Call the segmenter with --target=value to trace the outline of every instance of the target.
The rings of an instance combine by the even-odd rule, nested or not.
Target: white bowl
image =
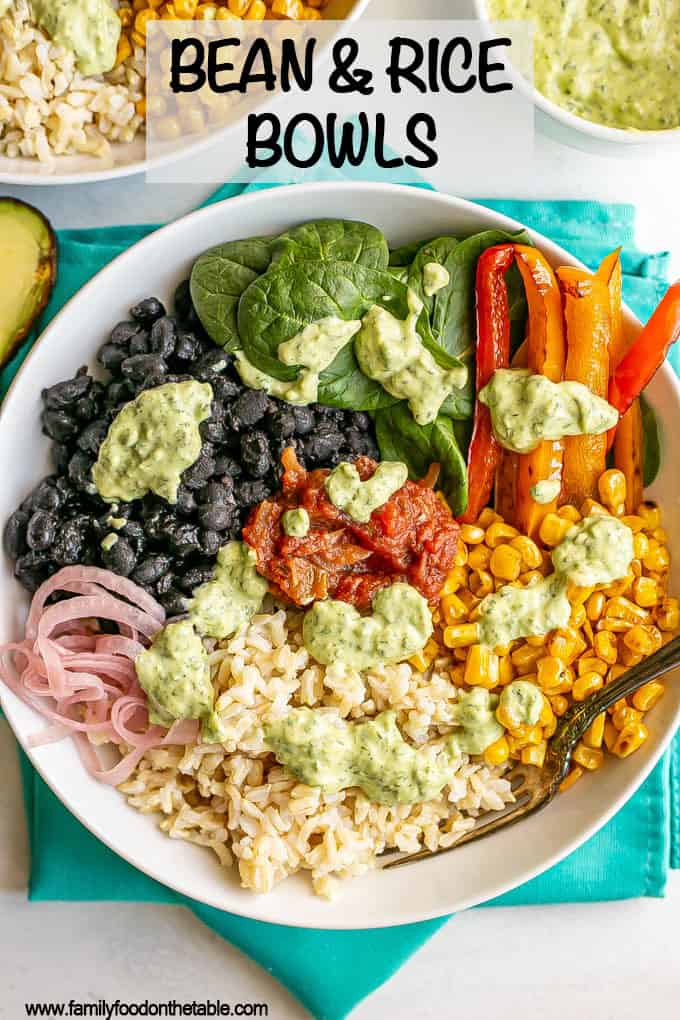
[[[638,155],[641,149],[652,147],[680,145],[680,128],[644,131],[616,128],[596,123],[571,113],[549,99],[518,73],[515,81],[530,96],[539,113],[539,120],[545,132],[565,144],[603,155]],[[480,20],[490,25],[496,20],[489,15],[487,0],[473,0],[475,11]]]
[[[401,870],[372,873],[344,883],[341,895],[331,903],[315,898],[305,877],[287,879],[269,896],[255,896],[239,887],[236,874],[222,870],[212,852],[163,836],[155,820],[130,808],[118,792],[95,781],[85,772],[69,740],[28,751],[28,737],[43,727],[43,720],[0,685],[3,708],[18,739],[49,786],[80,821],[118,854],[157,880],[197,900],[237,914],[288,925],[333,928],[380,927],[431,918],[483,902],[521,884],[560,860],[601,827],[637,789],[666,748],[680,719],[680,685],[669,684],[667,694],[649,716],[651,738],[634,757],[611,763],[539,814],[491,838]],[[319,217],[346,217],[378,224],[393,245],[446,232],[462,236],[487,228],[518,229],[518,223],[477,205],[417,188],[348,183],[303,185],[259,192],[208,207],[154,233],[115,260],[78,293],[48,327],[26,361],[4,403],[0,417],[0,462],[4,469],[0,490],[1,523],[48,470],[48,440],[40,433],[40,389],[72,374],[81,364],[89,362],[115,322],[126,317],[129,305],[150,294],[169,299],[175,286],[188,275],[192,262],[204,249],[226,240],[279,232],[299,222]],[[0,572],[0,640],[21,635],[28,602],[5,559]],[[667,455],[651,494],[661,501],[672,550],[680,550],[680,474]],[[649,392],[664,432],[669,436],[680,420],[680,390],[670,368],[664,367],[654,379]],[[578,264],[569,254],[537,234],[533,238],[553,264]],[[674,564],[674,590],[680,589],[680,556]],[[640,323],[626,310],[626,328],[635,332]]]
[[[131,143],[113,143],[112,148],[112,166],[93,155],[65,155],[56,157],[52,169],[36,159],[22,158],[13,159],[0,155],[0,184],[43,186],[90,183],[117,179],[153,170],[180,160],[189,159],[204,149],[222,140],[226,132],[235,130],[237,125],[231,125],[226,129],[212,133],[207,139],[198,137],[195,142],[170,151],[166,154],[147,159],[145,135],[138,135]],[[353,21],[362,16],[371,0],[330,0],[324,14],[327,19]],[[321,60],[328,48],[327,44],[320,51]]]

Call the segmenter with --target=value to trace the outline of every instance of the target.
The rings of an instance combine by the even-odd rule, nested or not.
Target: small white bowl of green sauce
[[[635,0],[523,0],[473,0],[479,20],[491,25],[502,21],[533,22],[534,85],[518,75],[515,83],[531,94],[545,132],[568,144],[611,155],[616,148],[680,144],[680,90],[676,87],[680,72],[680,0],[668,0],[660,4],[641,5]]]

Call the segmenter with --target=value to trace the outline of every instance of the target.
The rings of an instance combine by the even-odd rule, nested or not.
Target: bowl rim
[[[630,146],[662,146],[680,144],[680,127],[642,131],[634,128],[618,128],[598,123],[572,113],[548,98],[518,72],[514,76],[518,85],[532,100],[535,106],[548,116],[570,129],[599,141]],[[476,16],[486,28],[499,20],[491,17],[488,10],[488,0],[473,0]]]
[[[637,791],[656,765],[670,744],[680,723],[680,701],[669,722],[666,734],[657,737],[649,754],[597,818],[535,866],[526,866],[509,880],[493,881],[493,889],[481,901],[478,895],[458,897],[455,902],[414,914],[410,908],[393,907],[386,921],[361,926],[354,920],[335,916],[326,923],[315,920],[314,927],[327,930],[341,930],[382,928],[432,919],[477,905],[510,891],[541,874],[565,858],[599,831]],[[38,348],[53,334],[59,334],[61,321],[74,306],[85,302],[102,277],[113,276],[132,251],[140,251],[166,237],[171,240],[173,231],[181,224],[198,228],[222,206],[228,206],[232,219],[237,219],[240,211],[272,198],[271,191],[267,190],[230,198],[193,212],[153,232],[122,253],[100,271],[69,299],[36,341],[17,373],[0,408],[0,431],[7,415],[14,389],[29,371]],[[14,726],[14,707],[23,705],[8,688],[0,684],[0,702],[13,733],[39,775],[70,813],[109,848],[133,867],[178,893],[220,910],[225,911],[224,902],[215,897],[197,895],[183,876],[172,880],[157,870],[153,860],[141,860],[132,852],[120,847],[116,833],[88,820],[86,813],[73,807],[57,788],[57,774],[52,778],[53,769],[39,760],[40,748],[31,748]],[[294,193],[316,196],[330,194],[351,194],[360,189],[367,198],[393,195],[396,202],[407,197],[417,203],[420,197],[441,204],[443,213],[458,210],[464,213],[486,217],[498,228],[513,231],[524,227],[520,222],[477,203],[429,190],[416,189],[408,185],[383,185],[374,183],[323,182],[282,186],[274,190],[285,206],[287,196]],[[229,905],[228,912],[253,919],[293,927],[310,927],[304,920],[287,919],[284,923],[274,909],[268,907],[268,897],[252,894],[247,901],[247,907]],[[531,235],[539,249],[574,266],[586,268],[567,251],[533,229]],[[680,381],[666,362],[660,370],[673,392],[680,412]],[[628,307],[623,306],[626,322],[638,330],[642,324]],[[165,250],[174,250],[170,243]]]
[[[200,152],[216,144],[235,128],[234,123],[176,152],[172,151],[148,157],[145,133],[139,136],[143,142],[144,157],[127,163],[96,169],[96,157],[92,157],[92,168],[81,171],[59,172],[51,173],[42,170],[42,164],[37,160],[32,160],[30,165],[35,165],[36,169],[29,172],[10,172],[6,170],[0,170],[0,184],[31,187],[46,187],[97,183],[110,181],[143,174],[198,156]],[[361,19],[372,0],[352,0],[351,10],[342,21],[351,22]],[[328,55],[328,48],[333,40],[331,39],[320,51],[319,55],[322,60]],[[73,159],[84,158],[75,153],[71,155],[57,158]],[[134,141],[129,143],[114,143],[118,146],[134,145]],[[0,157],[7,162],[11,162],[8,157]]]

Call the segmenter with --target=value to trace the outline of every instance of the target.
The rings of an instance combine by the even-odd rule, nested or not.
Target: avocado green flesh
[[[56,277],[56,241],[48,221],[33,207],[12,199],[0,199],[0,367],[9,360],[15,349],[28,333],[49,299]]]

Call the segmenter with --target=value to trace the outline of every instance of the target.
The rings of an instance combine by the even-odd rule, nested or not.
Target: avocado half
[[[7,363],[18,346],[27,335],[48,301],[56,280],[57,262],[57,241],[49,221],[35,208],[15,198],[0,197],[0,368]]]

